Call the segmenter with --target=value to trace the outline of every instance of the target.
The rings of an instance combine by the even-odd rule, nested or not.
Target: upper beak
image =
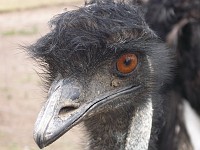
[[[78,82],[71,80],[63,79],[53,83],[50,89],[50,95],[46,103],[43,107],[38,116],[37,120],[35,124],[34,135],[34,139],[40,148],[42,148],[50,144],[56,140],[60,137],[70,129],[82,120],[90,111],[99,106],[101,106],[107,102],[111,99],[115,98],[123,94],[131,93],[133,91],[139,88],[139,86],[132,86],[121,89],[120,90],[107,93],[104,93],[103,96],[96,96],[96,98],[85,103],[85,104],[81,105],[76,101],[78,100],[80,95],[81,95],[81,87],[78,83]]]
[[[35,124],[34,135],[34,139],[40,148],[42,148],[50,144],[60,137],[75,124],[76,120],[80,117],[81,117],[82,112],[81,114],[82,109],[78,109],[80,105],[78,102],[75,102],[79,97],[81,93],[81,88],[75,81],[65,80],[63,79],[57,82],[54,82],[50,89],[49,94],[50,92],[49,97],[46,103],[43,107],[38,116],[37,120]]]

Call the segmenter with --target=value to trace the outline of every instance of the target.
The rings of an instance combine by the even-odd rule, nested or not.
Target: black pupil
[[[130,65],[132,60],[128,57],[127,57],[124,62],[125,67],[126,66],[129,66]]]

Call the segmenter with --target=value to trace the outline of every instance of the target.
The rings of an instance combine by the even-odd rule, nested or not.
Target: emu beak
[[[37,120],[35,124],[34,137],[35,142],[37,143],[40,148],[45,148],[43,147],[47,146],[52,143],[60,137],[70,129],[77,124],[82,121],[85,116],[95,108],[103,105],[110,100],[111,100],[118,97],[123,94],[127,94],[132,92],[132,91],[136,90],[141,87],[139,86],[131,86],[121,89],[117,91],[106,93],[100,96],[95,96],[96,98],[92,100],[86,102],[80,106],[80,103],[76,102],[76,98],[77,100],[81,94],[81,88],[79,84],[75,81],[70,81],[66,79],[62,79],[62,80],[53,83],[50,89],[50,92],[49,97],[46,103],[39,114]]]
[[[79,98],[81,90],[81,89],[77,82],[64,79],[57,81],[53,82],[53,83],[49,91],[49,97],[47,101],[41,110],[38,116],[37,120],[35,124],[34,135],[34,139],[35,141],[41,149],[50,144],[60,137],[68,130],[73,126],[77,119],[77,118],[81,117],[82,112],[81,114],[82,109],[78,109],[80,105],[80,104],[74,101]]]

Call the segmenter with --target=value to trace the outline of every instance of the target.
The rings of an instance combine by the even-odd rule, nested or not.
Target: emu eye
[[[117,61],[116,66],[118,71],[123,74],[127,74],[132,72],[136,67],[138,63],[138,60],[136,55],[131,53],[127,53],[129,54],[125,54],[120,57]]]

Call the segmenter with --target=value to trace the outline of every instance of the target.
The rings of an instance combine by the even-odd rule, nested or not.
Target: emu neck
[[[84,122],[87,130],[89,134],[90,143],[89,144],[89,150],[133,150],[131,149],[138,150],[147,150],[150,138],[152,121],[152,105],[150,106],[145,106],[136,110],[132,107],[124,108],[118,109],[111,112],[109,112],[97,115],[95,117],[91,118]],[[147,109],[147,113],[143,111]],[[137,115],[133,115],[137,113]]]
[[[121,110],[117,110],[97,115],[89,120],[85,121],[85,125],[87,130],[89,133],[89,137],[90,141],[89,146],[89,150],[124,150],[125,148],[126,140],[128,133],[129,126],[131,122],[131,119],[133,115],[133,109],[126,112],[122,109]],[[123,111],[123,113],[121,112],[119,111]]]

